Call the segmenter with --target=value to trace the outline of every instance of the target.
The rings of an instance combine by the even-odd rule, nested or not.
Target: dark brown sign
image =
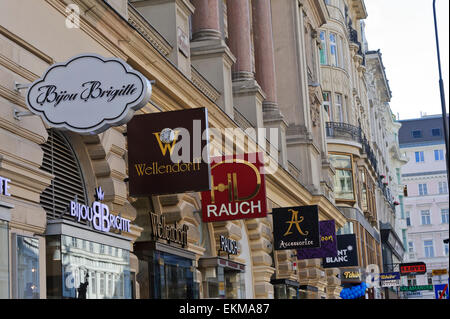
[[[207,108],[185,110],[137,115],[127,125],[129,190],[130,196],[144,196],[160,194],[169,194],[210,190],[210,172],[207,124]]]
[[[167,240],[169,243],[173,242],[182,245],[184,248],[187,244],[187,234],[189,227],[186,225],[182,225],[181,227],[177,227],[177,225],[167,225],[165,221],[165,217],[157,214],[151,213],[150,216],[151,227],[150,227],[154,240],[161,239]]]

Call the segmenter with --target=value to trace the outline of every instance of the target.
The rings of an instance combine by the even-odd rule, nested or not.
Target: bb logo
[[[246,154],[243,159],[234,157],[222,159],[212,159],[216,164],[211,167],[211,191],[206,192],[202,192],[202,201],[203,221],[206,222],[265,217],[267,213],[264,175],[260,173],[260,168],[264,166],[256,157],[256,163],[252,163],[246,160],[250,155]]]

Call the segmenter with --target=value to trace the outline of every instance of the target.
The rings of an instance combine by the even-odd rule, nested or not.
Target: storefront
[[[203,275],[203,286],[204,298],[238,299],[245,299],[245,280],[244,282],[245,265],[240,263],[229,260],[222,257],[210,257],[208,258],[201,258],[199,261],[199,269]]]
[[[300,284],[297,282],[291,280],[285,279],[275,279],[271,281],[271,283],[274,287],[274,298],[277,299],[299,299],[300,295]]]
[[[5,299],[9,298],[10,292],[10,286],[9,279],[10,275],[9,268],[9,222],[11,218],[11,214],[10,211],[14,206],[1,200],[2,198],[8,196],[6,190],[6,179],[0,176],[0,299]]]

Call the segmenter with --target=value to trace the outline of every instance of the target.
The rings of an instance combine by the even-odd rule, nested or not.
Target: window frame
[[[424,254],[424,258],[433,258],[435,257],[434,244],[434,240],[430,239],[428,240],[423,240]],[[429,250],[431,247],[431,254],[429,255],[428,253],[430,252]],[[426,245],[426,243],[430,243],[431,241],[431,246],[430,245]]]
[[[431,211],[429,210],[422,210],[420,211],[421,221],[421,225],[427,226],[425,225],[431,225]],[[427,223],[424,223],[424,217],[426,222],[427,220]]]
[[[341,199],[336,197],[336,192],[335,195],[335,200],[341,202],[352,203],[352,204],[356,203],[357,199],[356,188],[355,182],[356,184],[355,172],[354,155],[350,153],[333,152],[329,152],[329,156],[333,155],[350,156],[351,164],[351,169],[333,168],[336,170],[342,170],[351,171],[352,173],[353,196],[353,200],[345,199]]]

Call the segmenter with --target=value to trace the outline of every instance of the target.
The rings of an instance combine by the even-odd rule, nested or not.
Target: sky
[[[439,84],[439,76],[433,14],[433,0],[365,0],[368,16],[366,20],[366,36],[370,50],[381,50],[385,70],[393,96],[390,105],[392,110],[395,115],[399,114],[401,120],[420,117],[421,112],[429,115],[442,114]],[[442,70],[442,76],[444,83],[447,113],[449,108],[449,0],[436,0],[436,7]]]

